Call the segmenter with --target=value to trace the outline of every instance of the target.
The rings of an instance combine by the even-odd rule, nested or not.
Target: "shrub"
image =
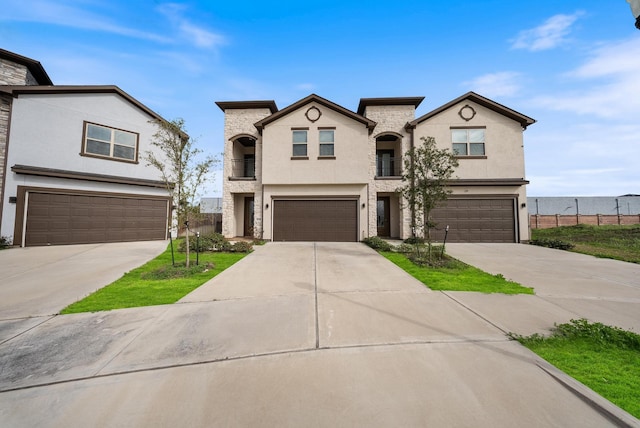
[[[415,247],[412,245],[405,243],[403,243],[395,247],[395,251],[399,253],[406,254],[412,253],[415,251]]]
[[[239,241],[234,243],[231,247],[230,251],[232,252],[243,253],[247,253],[251,252],[253,248],[253,244],[250,242]]]
[[[424,238],[418,237],[410,237],[402,241],[406,244],[413,244],[411,245],[419,244],[423,244],[426,242]]]
[[[557,249],[564,250],[572,250],[575,246],[574,244],[557,239],[542,238],[540,239],[534,239],[530,241],[531,245],[543,246],[544,247]]]
[[[6,249],[10,247],[11,246],[10,241],[11,243],[11,239],[10,237],[2,236],[0,238],[0,249]]]
[[[211,233],[201,235],[198,240],[195,236],[191,236],[189,240],[189,245],[190,251],[195,251],[197,250],[201,252],[206,251],[229,251],[231,246],[227,239],[220,233],[213,232]],[[181,240],[178,250],[182,252],[186,252],[186,240]],[[197,247],[199,241],[199,249]]]
[[[370,247],[375,250],[380,251],[392,251],[392,245],[377,236],[374,236],[363,239],[362,242]]]

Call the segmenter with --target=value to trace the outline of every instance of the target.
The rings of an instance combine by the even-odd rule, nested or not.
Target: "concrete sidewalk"
[[[363,244],[307,243],[268,243],[183,299],[180,304],[55,317],[0,345],[0,422],[7,426],[426,426],[532,427],[563,426],[589,427],[640,426],[640,422],[547,365],[516,342],[510,341],[489,317],[482,317],[444,293],[431,291]]]

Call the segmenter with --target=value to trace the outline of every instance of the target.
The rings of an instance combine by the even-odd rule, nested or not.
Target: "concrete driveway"
[[[68,305],[105,286],[117,279],[130,270],[157,256],[167,247],[167,241],[137,242],[16,248],[0,251],[0,270],[1,274],[0,297],[0,320],[54,315]]]
[[[460,301],[463,295],[432,292],[363,244],[305,243],[269,243],[256,251],[176,304],[99,313],[57,316],[0,344],[0,422],[7,426],[374,426],[575,427],[640,426],[640,422],[546,364],[516,342],[509,341],[499,323]]]
[[[640,265],[607,259],[601,259],[581,254],[529,245],[513,244],[451,244],[446,247],[449,254],[489,273],[502,275],[524,285],[535,288],[535,296],[525,295],[514,296],[456,292],[447,292],[447,294],[480,315],[489,319],[503,330],[525,335],[536,333],[547,333],[554,323],[564,323],[572,319],[585,318],[595,322],[600,322],[640,333]]]

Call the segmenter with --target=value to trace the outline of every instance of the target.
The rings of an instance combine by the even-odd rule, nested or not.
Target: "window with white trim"
[[[455,155],[460,156],[485,156],[485,129],[481,128],[466,128],[464,129],[451,129],[452,141],[452,149]]]
[[[304,157],[308,156],[307,151],[307,130],[292,130],[293,152],[293,157]]]
[[[323,130],[319,130],[319,156],[330,156],[330,157],[334,156],[334,138],[335,130],[331,129],[325,129]]]
[[[82,149],[82,154],[91,156],[95,156],[130,162],[137,162],[138,150],[138,140],[139,135],[136,133],[85,122],[84,138]]]

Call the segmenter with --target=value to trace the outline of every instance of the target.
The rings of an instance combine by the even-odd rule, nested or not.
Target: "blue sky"
[[[640,33],[635,27],[630,7],[624,0],[539,0],[535,2],[481,1],[319,1],[315,2],[191,1],[186,2],[98,0],[3,0],[0,16],[0,47],[40,61],[55,84],[116,85],[168,119],[184,117],[188,131],[205,151],[215,154],[223,151],[223,115],[214,101],[273,99],[280,109],[314,92],[354,111],[361,97],[426,96],[416,115],[421,115],[471,90],[538,120],[524,132],[529,196],[615,196],[640,192]],[[220,196],[222,176],[218,171],[216,180],[205,188],[205,196]]]

